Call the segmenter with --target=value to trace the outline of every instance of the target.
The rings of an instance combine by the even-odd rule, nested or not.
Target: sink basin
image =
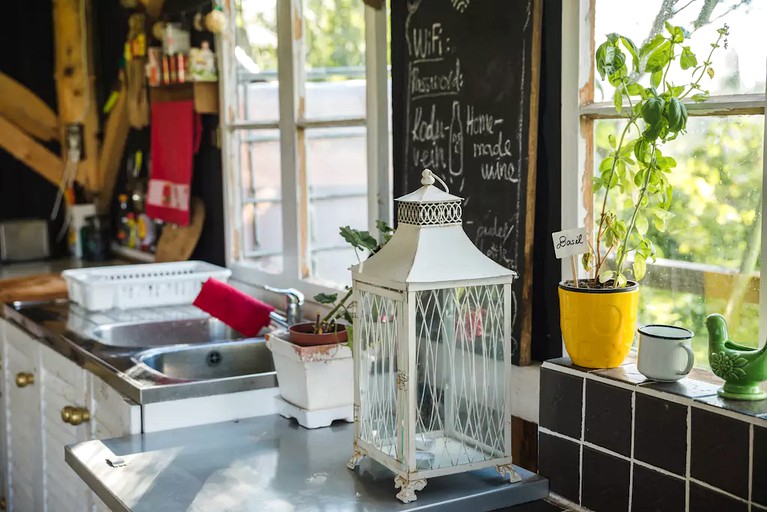
[[[153,347],[171,345],[204,343],[213,341],[234,340],[243,339],[242,335],[215,318],[199,318],[142,323],[133,323],[99,326],[92,331],[91,336],[97,341],[106,345],[124,347]]]
[[[171,379],[190,380],[208,380],[275,372],[271,353],[267,348],[263,338],[252,338],[246,340],[211,343],[195,346],[178,346],[146,350],[137,355],[136,362]]]

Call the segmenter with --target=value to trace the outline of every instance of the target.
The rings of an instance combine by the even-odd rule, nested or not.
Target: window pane
[[[235,43],[234,58],[237,71],[237,116],[239,120],[256,121],[277,121],[279,117],[278,85],[277,80],[277,49],[276,0],[236,0],[235,5]]]
[[[314,129],[306,131],[308,181],[310,202],[309,216],[310,230],[311,277],[338,284],[351,284],[348,267],[357,261],[353,251],[339,235],[339,227],[348,225],[356,229],[368,229],[366,145],[365,129],[352,127]]]
[[[265,271],[277,273],[282,272],[282,227],[280,161],[279,134],[278,130],[236,130],[235,135],[239,143],[240,151],[240,173],[242,187],[241,191],[243,204],[243,239],[245,257],[256,258]]]
[[[305,89],[306,99],[304,117],[308,119],[335,117],[365,117],[365,40],[364,3],[357,0],[306,0],[304,9],[305,23],[305,69],[307,82]]]
[[[640,296],[639,324],[666,323],[690,328],[696,334],[693,342],[697,366],[707,366],[707,334],[703,321],[708,314],[719,313],[726,315],[733,339],[748,345],[758,345],[759,265],[762,231],[760,217],[762,194],[764,116],[732,116],[728,117],[696,117],[688,119],[688,135],[666,144],[663,150],[664,156],[672,156],[678,163],[668,177],[674,188],[674,197],[670,211],[673,215],[662,232],[651,222],[647,233],[656,246],[658,262],[649,265]],[[614,133],[620,121],[603,120],[595,122],[596,168],[609,151],[608,135]],[[598,191],[595,197],[595,219],[599,214],[603,195]],[[612,205],[623,204],[628,196],[611,197]],[[624,211],[623,218],[628,218],[630,211]]]
[[[765,57],[767,53],[767,32],[764,28],[767,21],[767,2],[762,1],[722,0],[717,1],[699,0],[686,1],[649,0],[636,4],[612,0],[596,0],[595,40],[597,46],[605,40],[606,34],[616,32],[632,39],[638,47],[664,28],[664,20],[683,27],[693,34],[689,44],[701,64],[705,60],[711,49],[710,44],[717,40],[716,30],[726,23],[730,26],[727,49],[723,47],[717,49],[712,60],[716,73],[714,80],[702,79],[701,86],[713,94],[755,93],[765,92]],[[596,74],[595,102],[611,100],[613,88],[601,80]],[[668,79],[678,85],[689,83],[690,70],[680,71],[678,64],[673,64]],[[608,91],[609,96],[605,98],[602,91]],[[646,84],[649,85],[649,77],[645,77]]]

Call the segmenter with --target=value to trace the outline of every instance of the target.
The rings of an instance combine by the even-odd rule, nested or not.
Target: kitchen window
[[[687,103],[690,117],[687,127],[688,135],[665,146],[679,164],[669,176],[674,188],[674,198],[664,233],[652,225],[647,233],[655,243],[658,258],[641,283],[639,324],[666,323],[690,328],[696,335],[693,341],[697,366],[707,366],[705,316],[715,312],[726,314],[733,339],[756,347],[767,333],[767,299],[767,284],[759,278],[767,262],[761,255],[767,240],[763,194],[765,178],[765,80],[767,73],[767,4],[737,0],[654,0],[636,4],[606,0],[563,1],[563,41],[562,124],[564,137],[562,143],[562,229],[594,224],[591,220],[599,211],[590,183],[609,148],[608,136],[619,122],[611,94],[594,69],[594,51],[611,31],[628,36],[639,46],[663,29],[665,20],[691,31],[691,48],[702,60],[717,37],[716,30],[726,23],[730,31],[726,47],[718,48],[713,59],[716,76],[702,85],[711,92],[706,103]],[[562,276],[571,276],[569,262],[562,269]]]
[[[249,283],[298,288],[309,296],[328,289],[350,285],[348,267],[357,262],[354,252],[339,235],[340,225],[375,232],[375,220],[391,221],[391,187],[387,50],[387,12],[366,6],[361,0],[234,0],[225,3],[232,30],[219,41],[222,68],[223,140],[227,232],[227,261],[236,278]]]

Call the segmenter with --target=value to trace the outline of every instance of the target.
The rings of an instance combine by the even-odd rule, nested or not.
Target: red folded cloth
[[[193,168],[193,158],[199,146],[201,131],[199,115],[194,112],[193,100],[181,101],[153,103],[151,113],[151,166],[146,201],[146,214],[150,217],[181,225],[188,225],[190,221],[190,190]]]
[[[269,315],[274,308],[246,294],[227,284],[210,277],[203,285],[201,290],[193,304],[247,337],[257,336],[263,328],[269,325],[270,319]]]

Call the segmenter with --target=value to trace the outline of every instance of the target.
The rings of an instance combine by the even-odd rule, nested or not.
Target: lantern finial
[[[450,193],[447,184],[438,176],[434,174],[431,170],[427,168],[422,171],[422,175],[421,184],[425,186],[433,185],[436,179],[442,185],[446,193]]]

